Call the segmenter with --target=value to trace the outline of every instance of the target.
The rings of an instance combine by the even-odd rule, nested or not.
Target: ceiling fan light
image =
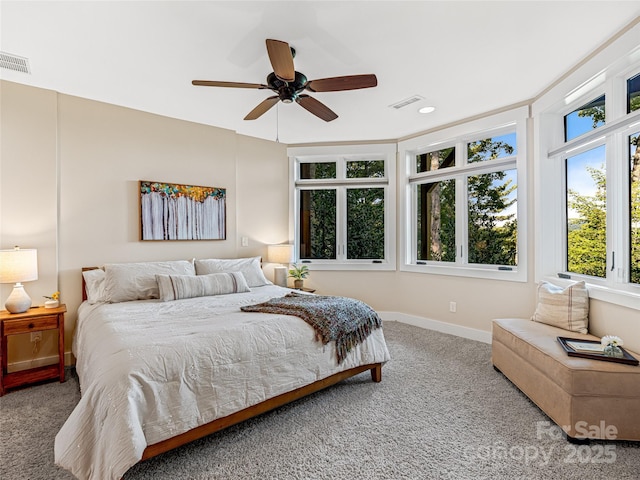
[[[434,112],[436,108],[433,106],[424,106],[426,107],[422,107],[417,111],[422,114],[426,114]]]

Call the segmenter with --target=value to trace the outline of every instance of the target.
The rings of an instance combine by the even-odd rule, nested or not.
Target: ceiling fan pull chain
[[[279,104],[277,104],[276,107],[276,143],[279,143]]]

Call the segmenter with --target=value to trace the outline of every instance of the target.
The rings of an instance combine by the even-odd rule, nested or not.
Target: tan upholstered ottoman
[[[557,340],[558,336],[596,340],[598,337],[580,334],[524,319],[498,319],[493,321],[492,342],[492,361],[495,368],[499,370],[572,438],[598,438],[611,439],[611,430],[602,427],[612,425],[617,429],[616,439],[640,441],[640,367],[618,363],[568,356]],[[640,355],[629,352],[639,360]]]

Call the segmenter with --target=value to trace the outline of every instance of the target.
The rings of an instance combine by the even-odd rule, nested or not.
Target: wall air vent
[[[415,103],[425,99],[423,97],[419,95],[414,95],[408,98],[391,105],[389,106],[395,109],[400,109],[414,103]]]
[[[5,69],[12,70],[24,73],[31,74],[31,72],[28,59],[23,57],[18,56],[5,52],[0,51],[0,67]]]

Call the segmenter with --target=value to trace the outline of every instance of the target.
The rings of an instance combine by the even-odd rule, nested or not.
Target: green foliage
[[[629,111],[632,112],[636,110],[640,109],[640,93],[636,93],[636,95],[632,96],[629,103]]]
[[[385,255],[385,209],[384,196],[385,192],[383,188],[346,188],[347,213],[347,247],[346,252],[349,259],[383,259]],[[300,214],[301,234],[301,257],[316,259],[336,259],[337,229],[336,225],[337,197],[335,188],[313,190],[301,191],[301,210]],[[358,160],[346,162],[346,178],[379,178],[385,175],[385,160]],[[311,164],[306,172],[307,178],[335,178],[335,162]]]
[[[310,272],[309,271],[308,266],[304,265],[298,266],[297,264],[293,264],[291,269],[289,269],[289,277],[296,279],[304,279],[308,276]]]
[[[505,181],[506,173],[502,171],[468,177],[468,259],[470,263],[497,265],[517,265],[517,221],[515,213],[505,213],[517,200],[509,198],[517,187],[510,179]],[[419,185],[417,190],[418,212],[417,225],[418,229],[417,256],[418,260],[455,261],[456,255],[455,225],[456,221],[455,202],[455,180],[446,180],[435,183]],[[507,143],[490,138],[468,143],[468,163],[490,161],[505,155],[511,155],[515,149]],[[420,157],[421,165],[442,165],[441,159],[436,158]],[[443,151],[428,154],[439,156],[447,152]]]
[[[469,242],[469,261],[473,263],[497,265],[516,265],[516,241],[517,223],[514,214],[504,214],[505,210],[515,203],[515,199],[509,201],[509,195],[516,189],[511,180],[502,183],[506,175],[503,171],[487,174],[469,177],[468,183],[469,197],[469,226],[468,230]]]
[[[441,169],[453,166],[455,159],[455,147],[449,147],[444,149],[421,154],[416,157],[416,169],[417,173]]]
[[[468,163],[475,163],[499,158],[501,152],[503,152],[507,155],[511,155],[514,150],[512,146],[504,142],[498,141],[494,141],[490,138],[468,143]]]
[[[336,259],[336,189],[321,189],[319,190],[302,191],[301,196],[301,235],[303,246],[301,254],[301,258],[324,259]]]
[[[592,196],[581,195],[573,190],[568,190],[568,206],[578,214],[578,218],[568,220],[567,245],[567,269],[571,272],[605,278],[606,274],[606,181],[604,169],[587,168],[597,187],[596,194]]]
[[[517,219],[514,213],[506,213],[507,209],[516,203],[516,199],[509,199],[510,195],[516,190],[517,186],[511,179],[505,181],[506,173],[502,171],[468,177],[468,195],[469,199],[468,214],[468,259],[470,263],[497,265],[517,265]],[[470,143],[468,149],[469,163],[497,159],[503,151],[507,155],[513,154],[513,147],[507,143],[487,139]]]
[[[631,184],[630,188],[631,206],[630,218],[631,224],[631,264],[630,273],[631,283],[640,284],[640,135],[630,138],[631,150],[635,145],[635,149],[631,157],[630,165],[631,173]],[[640,95],[637,98],[640,104]]]
[[[336,178],[336,162],[311,162],[309,163],[300,163],[300,179],[327,179]]]
[[[417,222],[417,229],[418,233],[417,244],[417,259],[450,262],[455,261],[456,255],[455,222],[455,180],[451,179],[435,183],[418,185],[417,194],[418,209]],[[434,202],[440,203],[436,208]],[[438,238],[431,238],[435,234]]]
[[[382,178],[385,174],[384,164],[385,164],[384,160],[364,160],[360,161],[348,161],[346,164],[346,178]]]
[[[572,272],[606,278],[606,180],[604,168],[600,169],[589,168],[589,172],[595,183],[597,188],[594,196],[581,195],[573,190],[568,192],[568,206],[579,214],[578,218],[568,220],[567,245],[567,269]],[[640,153],[639,136],[630,136],[630,210],[629,214],[630,226],[630,283],[640,284]],[[605,122],[605,105],[595,105],[577,112],[580,117],[591,117],[594,129]],[[631,112],[640,108],[640,95],[636,94],[631,96],[628,107]]]
[[[604,105],[601,106],[596,106],[584,109],[579,111],[578,114],[579,117],[591,117],[593,124],[593,129],[605,123],[605,109]]]
[[[604,168],[600,169],[589,168],[589,173],[598,187],[594,196],[579,195],[576,191],[568,191],[569,206],[579,214],[578,218],[569,220],[567,237],[568,245],[568,270],[572,272],[606,278],[606,180]],[[640,168],[640,150],[636,147],[636,153],[631,162],[630,203],[630,215],[631,233],[630,237],[631,249],[630,282],[640,284],[640,179],[632,173]],[[637,146],[639,137],[631,138],[631,144]]]
[[[384,259],[384,188],[349,188],[347,192],[347,251],[349,259]]]

